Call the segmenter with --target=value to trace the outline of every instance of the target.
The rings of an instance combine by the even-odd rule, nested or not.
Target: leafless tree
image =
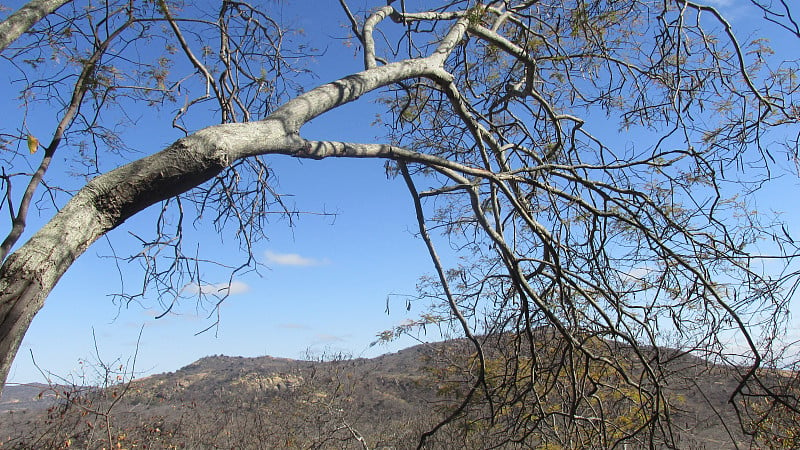
[[[265,156],[281,154],[302,158],[377,158],[387,160],[387,172],[405,180],[437,275],[421,285],[420,296],[440,302],[445,312],[420,319],[449,324],[473,345],[474,356],[462,378],[470,387],[437,427],[422,436],[420,447],[433,432],[462,420],[500,426],[506,441],[577,447],[592,441],[609,448],[626,443],[677,446],[671,414],[675,406],[666,389],[676,352],[658,350],[667,345],[737,371],[740,380],[729,399],[742,412],[749,412],[754,399],[771,402],[791,414],[799,413],[797,398],[772,379],[770,370],[788,363],[779,341],[797,282],[795,241],[783,224],[752,205],[760,190],[797,157],[797,62],[793,55],[775,55],[762,38],[746,42],[714,6],[684,0],[642,1],[455,1],[429,6],[394,1],[362,14],[341,1],[343,14],[364,54],[364,70],[301,93],[290,75],[300,73],[282,27],[263,8],[225,0],[214,15],[172,2],[104,2],[59,9],[3,52],[25,75],[51,51],[68,56],[72,68],[27,82],[22,94],[55,92],[53,86],[70,83],[73,95],[58,102],[60,122],[34,173],[20,172],[18,159],[4,160],[3,195],[12,220],[0,276],[0,371],[4,377],[30,322],[63,272],[94,241],[146,207],[161,202],[184,217],[187,202],[196,205],[196,217],[213,210],[218,230],[231,224],[247,256],[242,267],[253,266],[252,243],[261,237],[267,210],[291,214],[269,187]],[[187,135],[164,149],[106,172],[105,149],[125,152],[101,120],[111,102],[182,103],[172,125]],[[55,187],[44,185],[44,174],[68,131],[92,137],[88,159],[97,176],[76,191],[50,221],[14,252],[36,189],[43,188],[55,196]],[[381,94],[386,140],[363,143],[306,140],[300,130],[308,121],[374,91]],[[187,281],[196,281],[195,258],[181,248],[181,221],[170,230],[159,221],[157,239],[144,239],[145,284],[174,299]],[[764,24],[788,39],[798,38],[794,8],[786,2],[752,1],[751,7],[765,16]],[[469,257],[463,267],[447,268],[440,262],[433,232],[443,232],[453,247]],[[163,42],[165,57],[143,62],[131,47],[145,39]],[[207,104],[220,124],[202,128],[190,114]],[[192,68],[180,78],[167,69],[178,59]],[[27,139],[33,153],[37,140],[21,127],[9,140]],[[29,180],[22,196],[10,190],[17,179]]]

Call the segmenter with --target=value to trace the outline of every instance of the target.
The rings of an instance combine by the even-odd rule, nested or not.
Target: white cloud
[[[289,329],[306,330],[310,328],[309,326],[300,324],[292,323],[284,323],[286,324],[281,324],[277,326],[280,328]]]
[[[626,273],[620,273],[620,277],[623,282],[632,282],[630,283],[641,281],[650,274],[654,270],[650,267],[646,266],[641,266],[639,267],[633,268]]]
[[[294,266],[301,266],[305,267],[322,265],[330,263],[327,259],[321,260],[305,257],[298,254],[290,253],[276,253],[269,250],[265,252],[266,262],[277,265]]]
[[[347,340],[348,335],[340,336],[331,334],[323,333],[319,333],[314,336],[316,343],[324,343],[343,342]]]
[[[192,283],[185,286],[183,291],[192,294],[201,294],[222,296],[227,295],[235,295],[248,292],[250,289],[249,285],[239,280],[234,280],[229,283],[205,284]]]
[[[751,20],[754,14],[762,15],[761,13],[755,9],[751,3],[743,0],[705,0],[703,1],[699,2],[715,8],[724,15],[727,20],[732,21],[740,21]]]

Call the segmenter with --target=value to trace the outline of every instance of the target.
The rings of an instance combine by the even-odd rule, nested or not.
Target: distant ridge
[[[11,383],[6,385],[0,397],[0,412],[10,411],[31,410],[38,410],[47,408],[55,402],[56,398],[56,391],[62,388],[68,388],[63,386],[52,386],[42,383],[29,383],[21,384]]]
[[[312,430],[327,430],[334,435],[350,436],[342,423],[377,442],[395,442],[411,440],[437,423],[452,402],[441,396],[441,384],[433,374],[446,358],[471,354],[470,344],[462,338],[438,343],[423,344],[373,358],[337,359],[319,362],[270,357],[206,356],[176,371],[136,379],[128,385],[111,388],[102,395],[95,389],[86,390],[99,410],[113,403],[114,425],[132,436],[144,429],[179,437],[187,424],[200,429],[221,429],[220,433],[263,434],[277,430],[294,433],[301,443]],[[680,442],[687,448],[721,448],[719,442],[731,442],[731,433],[739,446],[748,442],[739,431],[737,418],[727,399],[737,384],[734,370],[710,365],[699,358],[662,348],[661,353],[670,359],[681,380],[667,387],[682,397],[681,410],[673,413],[673,422],[681,433]],[[0,403],[0,410],[14,415],[0,414],[0,430],[9,430],[20,424],[43,419],[44,411],[54,405],[56,391],[67,389],[63,386],[51,387],[38,383],[7,386]],[[260,442],[267,442],[276,436],[259,436]],[[612,347],[624,357],[625,347]],[[221,446],[243,444],[224,440]],[[0,439],[10,439],[0,432]]]

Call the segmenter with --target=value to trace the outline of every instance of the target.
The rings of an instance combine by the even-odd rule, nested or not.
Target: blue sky
[[[107,363],[120,359],[126,364],[135,355],[140,329],[142,334],[136,361],[136,376],[175,370],[209,354],[302,358],[310,353],[342,352],[357,356],[372,356],[416,343],[408,337],[386,346],[369,347],[377,333],[419,315],[426,305],[415,304],[406,312],[404,294],[413,294],[418,277],[432,271],[423,242],[414,237],[417,222],[403,180],[386,178],[382,161],[305,161],[280,156],[267,161],[279,177],[278,191],[293,194],[292,201],[301,210],[336,213],[335,217],[305,214],[292,229],[279,220],[268,228],[269,241],[258,243],[254,255],[269,268],[235,277],[230,297],[222,304],[219,328],[194,336],[213,322],[208,309],[198,308],[184,301],[174,314],[155,319],[163,310],[153,298],[126,306],[113,303],[109,294],[120,291],[120,275],[110,255],[112,244],[118,255],[137,248],[132,234],[151,224],[155,213],[152,209],[135,217],[90,248],[64,276],[29,329],[8,379],[12,382],[44,381],[31,356],[44,371],[69,380],[95,382],[90,373],[86,380],[79,379],[89,365],[96,363],[95,338],[100,358]],[[296,21],[313,44],[328,47],[325,54],[309,65],[322,83],[361,69],[361,55],[331,37],[346,35],[347,29],[337,1],[315,2],[314,15]],[[366,98],[314,120],[301,130],[306,138],[372,141],[382,130],[370,127],[377,108]],[[204,244],[204,256],[229,259],[239,249],[230,238],[222,243],[206,229],[197,236]],[[140,149],[160,148],[177,138],[178,134],[153,135],[136,131],[128,135]],[[734,0],[714,0],[740,24],[745,18]],[[785,203],[775,191],[764,195],[762,207],[796,207]],[[171,120],[170,110],[142,119],[140,125]],[[137,283],[137,271],[122,265],[126,284]],[[797,191],[797,178],[787,173],[785,188]],[[206,274],[220,284],[228,281],[222,272]],[[42,115],[40,124],[28,124],[46,132],[49,120]],[[368,2],[351,1],[354,10]],[[52,171],[65,170],[67,166],[57,163]],[[34,216],[30,229],[35,230],[39,219]],[[440,337],[431,329],[429,339]],[[390,314],[385,313],[388,295]],[[455,262],[445,253],[446,263]]]
[[[293,230],[279,224],[270,235],[270,242],[259,245],[255,255],[270,267],[259,276],[253,273],[235,278],[231,296],[222,304],[219,330],[193,335],[210,324],[207,310],[195,311],[191,304],[179,308],[180,314],[153,319],[163,311],[160,307],[145,308],[133,303],[129,308],[114,306],[107,294],[119,291],[117,270],[102,255],[110,254],[104,241],[100,242],[78,261],[58,284],[27,334],[9,380],[14,381],[41,380],[32,364],[30,350],[41,367],[61,376],[82,368],[81,359],[95,360],[92,328],[104,362],[133,355],[140,326],[144,325],[136,367],[148,373],[174,370],[203,356],[213,354],[254,356],[265,355],[300,358],[308,352],[341,351],[357,356],[371,356],[407,345],[409,341],[369,348],[376,334],[422,311],[406,312],[402,298],[391,300],[390,316],[385,313],[387,294],[413,293],[417,277],[429,269],[423,244],[412,236],[413,217],[402,184],[387,181],[380,166],[368,162],[304,164],[299,171],[297,160],[277,161],[283,189],[305,197],[308,179],[327,180],[326,188],[313,192],[313,197],[300,203],[312,208],[318,206],[339,213],[333,222],[328,217],[304,216]],[[110,240],[116,244],[127,227],[115,231]],[[360,176],[342,177],[334,175],[343,171]]]
[[[105,364],[119,359],[127,363],[134,355],[140,328],[142,335],[135,367],[138,376],[174,370],[210,354],[303,358],[309,353],[342,352],[356,356],[373,356],[416,343],[408,338],[387,345],[370,346],[378,333],[423,312],[419,304],[406,311],[404,294],[413,294],[418,277],[431,270],[424,244],[412,236],[417,227],[412,205],[402,179],[387,180],[382,161],[303,161],[280,156],[267,161],[278,176],[278,191],[294,195],[290,200],[303,211],[335,213],[335,216],[303,215],[291,229],[279,220],[268,229],[269,241],[258,244],[254,255],[269,268],[235,277],[231,296],[222,304],[219,328],[194,336],[213,322],[210,311],[184,301],[174,314],[155,320],[163,310],[153,298],[126,306],[113,303],[110,294],[120,291],[120,275],[111,256],[110,242],[118,256],[136,248],[131,232],[137,233],[151,225],[155,212],[153,208],[135,217],[90,248],[62,278],[27,333],[9,376],[9,382],[45,381],[35,364],[55,376],[79,381],[87,365],[97,362],[94,340]],[[330,37],[346,35],[345,20],[336,2],[330,2],[315,16],[296,21],[312,43],[327,50],[310,65],[322,83],[361,69],[361,56]],[[375,112],[366,98],[358,105],[348,106],[313,121],[301,130],[306,138],[372,141],[382,130],[369,127]],[[220,240],[211,234],[202,237],[204,256],[230,258],[239,250],[233,239]],[[138,148],[162,147],[179,135],[153,136],[142,142],[145,133],[129,133]],[[152,117],[140,118],[139,128],[145,127],[148,120],[162,122],[172,119],[168,110]],[[121,263],[126,285],[135,284],[137,271]],[[29,229],[34,231],[40,219],[34,216]],[[41,123],[41,135],[47,135],[47,124]],[[52,171],[66,169],[58,161]],[[221,270],[218,283],[228,281]],[[390,315],[385,313],[389,296]]]

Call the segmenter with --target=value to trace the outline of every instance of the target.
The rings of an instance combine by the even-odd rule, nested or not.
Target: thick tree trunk
[[[20,343],[34,316],[42,307],[45,299],[57,282],[78,256],[100,237],[146,207],[186,191],[212,178],[238,159],[265,154],[283,154],[314,159],[336,156],[348,157],[399,158],[453,166],[448,162],[432,157],[389,146],[374,144],[358,145],[324,142],[309,142],[299,136],[300,127],[313,118],[338,106],[355,100],[365,93],[386,85],[409,78],[428,77],[446,83],[450,76],[440,68],[445,52],[438,51],[428,58],[405,61],[374,68],[316,88],[288,102],[263,121],[212,126],[180,140],[164,150],[121,167],[94,179],[78,192],[53,219],[7,259],[0,269],[0,387],[4,384]]]
[[[39,21],[43,18],[71,0],[33,0],[28,3],[4,20],[0,25],[0,52],[17,39]]]
[[[209,157],[186,147],[192,144],[179,141],[165,151],[115,170],[90,182],[48,223],[25,244],[8,258],[0,269],[0,379],[4,383],[21,341],[34,316],[42,307],[45,299],[60,278],[75,260],[90,244],[137,212],[154,203],[187,190],[209,179],[218,173],[226,164],[224,159]]]

